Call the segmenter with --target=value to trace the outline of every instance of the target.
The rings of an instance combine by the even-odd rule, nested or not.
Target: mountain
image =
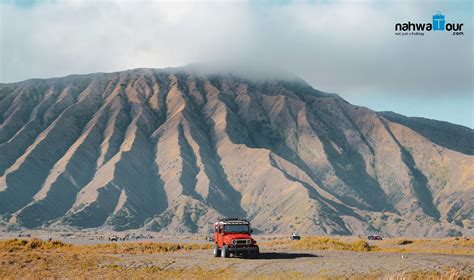
[[[102,73],[33,80],[10,84],[0,84],[0,213],[4,226],[34,228],[91,228],[100,227],[121,230],[140,228],[173,233],[210,231],[212,222],[219,216],[236,216],[249,218],[257,232],[284,233],[295,231],[305,234],[363,234],[379,232],[389,235],[436,236],[472,234],[474,223],[474,130],[445,122],[406,117],[390,112],[377,112],[350,104],[337,95],[316,90],[298,78],[271,77],[254,79],[233,73],[202,72],[185,67],[161,69],[137,69],[114,73]]]

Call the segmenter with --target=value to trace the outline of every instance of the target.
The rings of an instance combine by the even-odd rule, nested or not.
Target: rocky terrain
[[[254,79],[233,74],[218,74],[187,68],[139,69],[107,74],[74,75],[61,78],[29,80],[12,84],[0,84],[0,215],[3,228],[104,228],[118,231],[138,228],[166,233],[210,231],[212,221],[220,216],[248,217],[256,232],[269,233],[338,234],[345,235],[378,232],[389,235],[438,236],[472,234],[474,223],[474,130],[440,121],[406,117],[388,112],[378,112],[350,104],[337,95],[316,90],[298,78],[278,78]]]

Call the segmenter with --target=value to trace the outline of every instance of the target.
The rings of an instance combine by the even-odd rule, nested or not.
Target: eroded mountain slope
[[[213,220],[220,216],[237,216],[250,218],[256,230],[264,232],[290,232],[296,230],[303,233],[362,234],[375,231],[396,235],[438,235],[470,233],[474,222],[474,163],[469,140],[471,129],[435,121],[412,119],[390,113],[379,113],[348,103],[338,96],[317,91],[299,79],[269,79],[257,81],[230,74],[206,74],[186,68],[171,69],[139,69],[107,74],[92,74],[0,85],[0,214],[7,223],[28,227],[110,227],[116,230],[139,228],[172,232],[189,232],[208,231]]]

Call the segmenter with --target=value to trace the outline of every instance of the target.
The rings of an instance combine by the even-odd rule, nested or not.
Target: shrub
[[[70,246],[62,242],[57,240],[50,242],[45,241],[35,238],[27,240],[23,239],[16,239],[0,241],[0,249],[6,251],[10,252],[19,251],[26,251],[44,249],[49,249],[60,248]]]
[[[306,237],[299,241],[294,242],[292,246],[296,249],[317,250],[326,250],[330,249],[339,250],[345,250],[359,252],[368,252],[377,248],[374,246],[370,246],[366,241],[362,240],[358,240],[351,242],[345,242],[335,239],[327,237]]]
[[[397,245],[404,245],[411,244],[414,242],[410,240],[401,240],[397,242]]]
[[[365,241],[361,240],[357,240],[357,241],[351,243],[351,251],[360,252],[367,252],[372,250],[372,247]]]
[[[141,254],[143,253],[148,254],[168,252],[185,251],[200,250],[211,249],[212,245],[207,243],[205,244],[189,244],[169,243],[140,242],[136,243],[122,243],[102,244],[83,246],[80,248],[85,248],[93,251],[97,253],[118,253],[137,254]]]

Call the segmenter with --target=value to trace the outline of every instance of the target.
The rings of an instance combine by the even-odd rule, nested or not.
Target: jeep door
[[[217,238],[216,241],[219,247],[222,247],[223,245],[223,225],[221,224],[219,224],[217,230],[217,235],[216,233]]]

